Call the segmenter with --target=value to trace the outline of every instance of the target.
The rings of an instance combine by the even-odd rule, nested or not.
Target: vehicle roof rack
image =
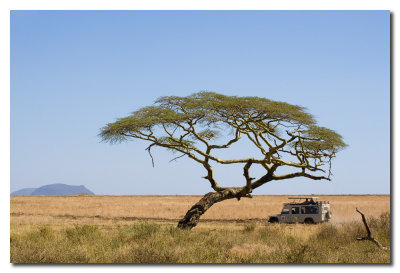
[[[299,197],[298,196],[294,197],[288,197],[288,199],[317,199],[320,197],[312,196],[303,196]]]

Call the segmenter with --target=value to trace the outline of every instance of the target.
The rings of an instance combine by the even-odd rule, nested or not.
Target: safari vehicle
[[[302,223],[309,224],[325,222],[329,221],[331,218],[331,214],[329,201],[315,201],[319,197],[312,196],[304,197],[290,197],[287,199],[296,199],[294,202],[285,203],[281,213],[279,214],[270,215],[268,221],[271,223]]]

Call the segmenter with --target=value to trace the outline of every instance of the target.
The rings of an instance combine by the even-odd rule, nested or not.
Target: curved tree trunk
[[[210,192],[206,194],[193,206],[189,210],[184,217],[180,220],[178,224],[178,228],[185,229],[190,229],[194,227],[198,224],[200,217],[203,214],[214,204],[224,200],[234,198],[238,198],[238,194],[233,190],[226,190],[219,192]],[[251,196],[246,196],[249,197]]]

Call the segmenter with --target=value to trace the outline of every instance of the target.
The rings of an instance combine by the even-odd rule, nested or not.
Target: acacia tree
[[[271,181],[288,179],[298,177],[305,177],[315,180],[330,180],[331,170],[331,161],[335,156],[337,152],[346,146],[340,135],[329,129],[317,126],[315,120],[303,107],[256,97],[245,97],[227,96],[211,92],[199,92],[186,97],[168,96],[162,97],[156,100],[154,105],[142,108],[134,112],[129,116],[108,124],[101,129],[100,137],[105,141],[113,143],[125,141],[132,138],[144,140],[151,143],[147,148],[151,157],[151,147],[156,146],[163,147],[179,153],[178,157],[186,156],[201,164],[208,173],[203,177],[209,181],[214,191],[206,194],[190,209],[178,224],[180,228],[192,228],[197,225],[201,215],[214,204],[227,199],[247,197],[251,198],[251,191]],[[221,187],[214,178],[212,164],[236,164],[243,167],[244,184],[240,187]],[[260,154],[245,158],[220,158],[215,155],[216,150],[227,149],[245,137],[256,147]],[[260,164],[266,172],[259,178],[252,178],[249,173],[250,167]],[[287,171],[278,175],[277,169]]]

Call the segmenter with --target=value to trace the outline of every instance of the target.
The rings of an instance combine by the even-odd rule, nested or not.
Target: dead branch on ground
[[[364,213],[363,213],[357,208],[356,207],[356,211],[361,214],[362,220],[367,231],[367,237],[357,238],[357,240],[369,240],[376,244],[378,247],[384,250],[388,250],[388,248],[381,245],[372,235],[372,233],[366,220]]]

